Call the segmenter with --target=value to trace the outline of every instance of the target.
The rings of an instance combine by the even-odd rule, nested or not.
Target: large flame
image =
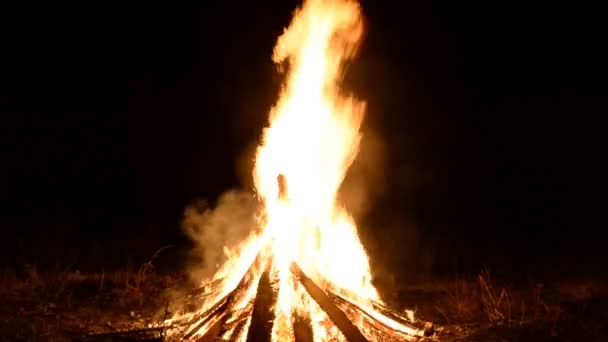
[[[270,114],[270,126],[264,132],[263,144],[258,149],[254,173],[256,189],[264,200],[266,211],[266,229],[272,239],[273,269],[278,280],[278,300],[275,312],[277,319],[291,316],[298,308],[309,312],[313,307],[301,289],[295,288],[289,268],[294,261],[317,282],[358,299],[377,299],[376,289],[372,286],[367,256],[358,238],[355,224],[350,216],[336,201],[337,192],[358,150],[360,135],[359,131],[364,111],[364,103],[340,93],[339,84],[343,62],[354,54],[363,31],[361,12],[357,2],[345,0],[311,0],[304,3],[303,7],[295,13],[293,21],[278,40],[273,57],[276,63],[288,62],[289,66],[286,83],[278,102]],[[280,189],[279,178],[287,189]],[[275,334],[279,328],[282,324],[275,324]],[[286,196],[277,196],[283,191]]]
[[[322,324],[326,315],[298,283],[290,269],[292,263],[297,264],[316,284],[353,300],[373,312],[372,301],[378,302],[379,298],[371,279],[368,257],[357,235],[357,229],[353,219],[337,200],[338,191],[347,171],[357,154],[360,140],[360,128],[364,114],[365,103],[342,93],[339,85],[345,61],[354,56],[363,32],[363,26],[360,7],[356,0],[307,0],[295,13],[291,24],[279,38],[272,59],[282,67],[287,66],[286,81],[276,104],[270,112],[269,125],[264,131],[262,142],[257,151],[253,173],[256,191],[265,206],[260,221],[261,233],[251,238],[234,252],[231,259],[216,275],[215,279],[222,279],[221,290],[200,309],[205,310],[217,299],[232,291],[237,285],[257,255],[262,255],[265,265],[270,265],[270,275],[274,286],[278,291],[272,335],[274,341],[293,340],[292,318],[296,315],[306,315],[309,319],[316,342],[341,336],[335,329]],[[248,290],[236,306],[245,307],[255,294],[255,288]]]

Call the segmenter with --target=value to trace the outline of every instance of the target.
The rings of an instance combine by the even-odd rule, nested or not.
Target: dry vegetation
[[[607,306],[608,302],[608,286],[598,280],[591,279],[563,280],[549,284],[539,283],[516,287],[505,282],[493,279],[490,270],[484,270],[475,276],[437,282],[420,287],[408,296],[411,304],[418,308],[418,315],[424,319],[437,323],[445,336],[444,340],[460,340],[465,335],[469,335],[463,340],[482,341],[502,340],[513,341],[547,340],[598,341],[608,341],[608,331],[604,327],[608,322]],[[422,300],[416,301],[416,293]]]
[[[163,319],[178,299],[173,295],[188,282],[185,274],[162,275],[155,270],[154,261],[160,250],[151,259],[135,269],[116,272],[101,272],[85,274],[69,269],[41,273],[34,264],[17,271],[5,270],[0,275],[0,341],[34,340],[55,341],[73,340],[89,332],[109,332],[119,330],[144,328],[150,322]],[[491,271],[485,270],[473,277],[441,281],[404,290],[398,305],[417,308],[418,317],[437,323],[439,336],[442,341],[482,341],[505,340],[510,341],[549,340],[608,341],[608,334],[604,327],[608,321],[606,287],[597,281],[587,280],[558,282],[550,285],[535,283],[527,287],[514,287],[492,278]]]
[[[169,289],[176,289],[187,282],[184,274],[161,275],[155,270],[154,261],[162,250],[158,250],[151,259],[134,269],[109,272],[82,273],[78,270],[62,269],[51,271],[40,271],[36,265],[30,264],[17,271],[4,269],[0,276],[0,341],[73,341],[88,333],[145,328],[149,322],[160,320],[168,313],[168,304],[174,297]]]

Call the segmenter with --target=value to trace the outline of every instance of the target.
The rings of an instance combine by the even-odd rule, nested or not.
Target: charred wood
[[[330,319],[350,342],[368,342],[368,341],[361,332],[351,321],[347,316],[334,302],[327,294],[326,292],[319,287],[309,278],[304,273],[295,263],[291,263],[291,271],[304,287],[309,294],[317,303]]]
[[[395,322],[404,327],[406,329],[402,330],[390,326],[386,323],[381,321],[375,317],[366,310],[358,305],[348,300],[341,296],[332,293],[331,297],[338,307],[340,307],[343,311],[349,315],[351,320],[357,320],[362,322],[363,328],[367,333],[368,335],[377,336],[379,335],[393,338],[391,340],[397,341],[408,340],[414,341],[424,335],[424,331],[405,321]]]
[[[424,332],[424,336],[431,336],[434,332],[434,327],[432,323],[418,320],[413,321],[405,317],[398,315],[393,312],[388,308],[382,304],[375,302],[372,303],[374,309],[382,314],[387,317],[398,322],[403,325],[410,326],[418,329]]]
[[[314,337],[312,329],[310,317],[308,316],[301,316],[300,314],[296,314],[293,320],[293,328],[296,342],[314,342]]]
[[[229,334],[222,338],[225,340],[232,341],[240,340],[239,337],[247,333],[250,324],[251,316],[251,310],[248,310],[247,314],[243,317],[238,320],[234,322],[234,326],[230,329]]]
[[[272,311],[272,306],[276,298],[276,295],[272,289],[269,270],[267,269],[260,278],[256,296],[254,301],[251,322],[248,332],[247,341],[251,341],[270,342],[271,340],[273,321],[274,315]]]
[[[245,274],[235,288],[224,296],[208,309],[203,312],[175,320],[172,325],[179,326],[190,326],[193,324],[197,324],[197,326],[221,307],[225,310],[230,309],[236,299],[245,292],[251,283],[255,281],[255,270],[259,268],[262,262],[262,258],[261,253],[258,252],[258,254]],[[221,283],[214,281],[214,283],[217,287]]]
[[[222,302],[222,304],[213,309],[213,311],[204,317],[183,336],[184,340],[189,339],[196,334],[207,325],[212,324],[212,328],[213,327],[217,326],[214,337],[219,333],[219,328],[222,326],[217,324],[222,322],[228,311],[230,301],[227,299]],[[203,337],[208,337],[212,329],[207,329]]]
[[[216,341],[216,339],[219,335],[228,315],[228,313],[224,311],[213,317],[208,320],[206,329],[204,330],[204,334],[200,337],[196,338],[196,342],[211,342]],[[184,336],[184,340],[188,340],[198,332],[194,331]],[[200,327],[201,329],[204,325]]]
[[[151,328],[132,330],[124,331],[120,331],[101,333],[96,333],[88,334],[79,339],[76,340],[92,342],[121,341],[163,341],[163,335],[164,327],[159,327],[157,328]]]

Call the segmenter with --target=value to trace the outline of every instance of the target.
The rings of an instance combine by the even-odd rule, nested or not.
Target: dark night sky
[[[179,240],[179,221],[185,205],[198,198],[212,198],[240,183],[235,161],[258,138],[280,81],[270,58],[275,40],[288,23],[297,2],[232,2],[211,8],[203,1],[174,4],[85,4],[1,9],[0,105],[2,166],[1,189],[4,256],[12,263],[36,254],[58,257],[60,250],[86,254],[93,241],[103,248],[115,249],[108,254],[150,253],[156,248]],[[439,268],[459,263],[473,269],[489,261],[508,269],[576,269],[583,262],[593,269],[602,255],[600,233],[604,228],[601,161],[604,157],[601,118],[606,112],[604,15],[598,10],[578,11],[571,8],[479,7],[446,8],[436,5],[406,5],[395,2],[362,1],[368,31],[359,57],[350,67],[346,84],[369,103],[366,127],[382,138],[388,157],[384,172],[388,189],[374,199],[375,206],[363,220],[362,234],[373,255],[382,249],[391,256],[379,256],[398,266],[410,265],[430,252]]]

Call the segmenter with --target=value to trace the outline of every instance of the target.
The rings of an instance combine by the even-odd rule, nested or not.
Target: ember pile
[[[169,339],[251,341],[336,341],[392,341],[415,340],[425,335],[425,329],[417,323],[410,311],[404,316],[396,315],[383,305],[371,279],[368,257],[358,237],[355,222],[337,199],[338,191],[348,169],[357,155],[361,137],[360,128],[364,115],[365,103],[353,97],[342,94],[339,87],[344,63],[355,55],[363,32],[363,25],[360,6],[353,0],[308,0],[295,12],[292,22],[278,40],[272,58],[286,73],[286,80],[278,100],[269,115],[269,125],[264,131],[262,142],[257,151],[253,173],[256,194],[263,204],[263,210],[258,216],[259,226],[245,242],[230,251],[229,261],[223,265],[211,280],[205,280],[200,293],[179,313],[162,323],[163,334]]]

